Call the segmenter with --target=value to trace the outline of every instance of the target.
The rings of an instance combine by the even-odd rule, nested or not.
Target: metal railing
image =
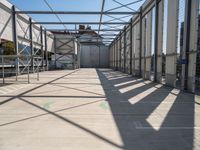
[[[17,82],[18,80],[18,76],[23,74],[27,74],[27,83],[30,83],[30,73],[37,73],[37,79],[39,82],[39,75],[40,69],[42,65],[42,58],[37,56],[21,55],[0,55],[1,62],[0,63],[0,67],[2,71],[1,70],[0,74],[2,77],[2,83],[5,84],[6,82],[5,80],[7,76],[5,75],[8,74],[15,74],[16,80]],[[8,69],[8,71],[12,70],[13,67],[15,70],[15,72],[6,72],[6,69]],[[31,61],[34,60],[33,66],[31,65]],[[31,70],[32,68],[32,72]]]

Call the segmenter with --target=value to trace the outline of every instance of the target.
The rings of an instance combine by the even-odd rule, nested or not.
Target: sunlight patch
[[[122,86],[128,84],[134,83],[138,81],[141,81],[143,79],[136,79],[138,80],[134,80],[125,82],[118,84],[113,85],[116,87]]]
[[[171,108],[176,100],[177,96],[180,92],[180,90],[174,89],[168,94],[168,95],[158,106],[148,117],[146,120],[146,121],[153,126],[151,127],[158,131],[161,128],[164,121],[168,114],[171,109]],[[162,117],[156,117],[159,116],[162,115]],[[163,114],[160,114],[161,113]]]
[[[119,90],[121,93],[125,93],[135,89],[146,85],[147,84],[151,83],[151,81],[145,81],[147,82],[142,83],[144,82],[136,84],[123,88]]]
[[[141,100],[155,91],[163,86],[164,85],[158,84],[160,85],[156,85],[156,86],[149,89],[133,97],[128,100],[131,104],[135,104],[139,102]]]

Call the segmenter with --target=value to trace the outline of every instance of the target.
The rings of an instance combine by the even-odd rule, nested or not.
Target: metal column
[[[31,66],[33,74],[34,72],[34,59],[33,54],[34,56],[33,42],[32,29],[32,20],[33,19],[29,18],[29,34],[30,42],[31,56]]]
[[[155,3],[155,42],[154,40],[155,44],[154,42],[155,47],[154,52],[154,82],[157,82],[157,63],[158,49],[158,27],[159,13],[158,15],[159,9],[158,11],[159,6],[157,5],[159,5],[158,0],[156,0]]]
[[[118,40],[118,36],[116,39],[116,57],[117,55],[116,60],[116,66],[117,66],[116,70],[120,69],[119,68],[119,53]]]
[[[140,22],[139,20],[140,24],[140,46],[139,59],[139,76],[142,76],[142,7],[140,7]]]
[[[44,37],[45,47],[45,57],[46,55],[45,60],[46,66],[46,70],[48,70],[48,57],[47,44],[47,31],[45,29],[44,33]]]
[[[17,27],[16,23],[17,19],[17,16],[15,10],[15,6],[12,6],[12,19],[13,33],[13,39],[15,51],[16,57],[17,55],[16,59],[16,63],[15,61],[16,67],[16,82],[18,80],[19,68],[19,59],[18,55],[19,51],[18,46],[18,42]]]
[[[116,68],[116,53],[115,40],[113,42],[113,65],[115,71]]]
[[[122,71],[126,72],[126,25],[124,28],[124,70]]]
[[[188,88],[188,79],[189,63],[189,57],[190,41],[190,32],[191,10],[191,0],[186,0],[185,3],[186,3],[185,14],[184,31],[183,53],[182,57],[182,61],[186,63],[182,64],[182,85],[181,85],[183,90],[187,90]]]
[[[132,30],[132,21],[133,23],[132,19],[132,17],[130,23],[131,23],[130,26],[130,74],[132,74],[132,53],[133,55],[132,50],[133,52],[132,47],[133,49],[132,44],[133,37],[132,33],[133,35]]]
[[[56,35],[54,38],[54,50],[55,60],[54,64],[55,70],[57,67],[57,63],[56,50],[57,49],[56,42]]]
[[[44,27],[40,26],[40,40],[41,46],[42,60],[42,66],[44,72],[44,51],[43,46],[44,48],[43,43],[43,28]]]
[[[120,31],[119,37],[120,45],[120,49],[119,47],[120,53],[119,57],[120,55],[120,72],[122,68],[122,62],[121,64],[122,59],[122,55],[121,57],[122,51],[122,42],[121,44],[122,40],[121,42],[122,37],[120,36],[122,36],[122,32]]]

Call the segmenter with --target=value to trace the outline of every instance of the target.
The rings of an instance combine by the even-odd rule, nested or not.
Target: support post
[[[182,76],[181,87],[183,90],[187,90],[188,88],[188,79],[189,63],[189,57],[190,41],[190,32],[191,10],[191,0],[186,0],[185,3],[185,14],[184,31],[184,37],[183,48],[182,61],[186,62],[183,64],[182,65]]]
[[[29,18],[29,34],[30,42],[31,56],[31,66],[33,74],[34,72],[34,56],[33,58],[34,54],[33,43],[32,28],[32,20],[33,19]]]
[[[120,69],[119,68],[119,53],[118,40],[118,36],[116,39],[116,70]]]
[[[158,4],[159,6],[158,0],[156,0],[155,3],[155,39],[154,43],[155,47],[154,52],[154,82],[157,82],[157,63],[158,49],[158,27],[159,13],[158,14],[159,10],[158,11],[159,7]]]
[[[15,6],[12,6],[12,19],[13,33],[13,39],[15,51],[15,55],[17,56],[15,61],[17,62],[15,62],[16,68],[16,82],[18,80],[19,68],[19,59],[18,54],[19,52],[18,47],[18,43],[17,28],[16,22],[17,20],[17,16],[15,8]]]
[[[133,21],[131,17],[130,26],[130,73],[132,76],[132,60],[133,62],[132,58],[132,54],[134,54],[131,52],[133,51],[132,47],[133,49],[132,44],[133,37],[132,32],[132,23]]]
[[[45,29],[44,34],[44,38],[45,42],[44,40],[45,44],[45,57],[46,55],[45,60],[46,66],[46,70],[48,70],[48,57],[47,44],[47,31]]]
[[[126,70],[126,25],[124,28],[124,70],[123,70],[125,74]]]
[[[57,67],[57,59],[56,55],[57,51],[56,40],[56,36],[54,36],[54,50],[55,60],[54,64],[55,70]]]
[[[113,67],[115,71],[116,67],[116,63],[115,65],[116,61],[116,51],[115,53],[116,49],[115,44],[115,39],[113,42]]]
[[[27,63],[28,61],[27,69],[27,73],[28,85],[30,82],[30,74],[29,61],[29,57],[27,57]]]
[[[3,84],[5,84],[5,76],[4,63],[4,56],[0,57],[2,58],[2,74],[3,80]]]
[[[121,30],[119,35],[120,45],[120,49],[119,47],[120,53],[120,67],[119,67],[121,72],[122,68],[122,63],[121,65],[122,61],[122,55],[121,57],[122,53],[122,46],[121,42],[123,41],[121,41],[122,37],[121,39],[122,34]]]
[[[39,70],[40,66],[37,66],[37,77],[37,81],[39,81],[39,74],[40,68]],[[37,57],[37,65],[39,64],[38,59]]]
[[[139,59],[139,76],[143,77],[142,76],[142,7],[140,7],[140,22],[139,20],[140,24],[140,46]]]
[[[43,43],[43,28],[44,27],[40,26],[40,40],[41,46],[42,60],[42,70],[44,70],[44,51],[43,46],[44,48]]]

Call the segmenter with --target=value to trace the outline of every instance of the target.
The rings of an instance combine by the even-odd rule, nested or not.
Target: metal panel
[[[86,68],[99,68],[99,67],[103,68],[107,68],[109,65],[109,51],[107,46],[101,45],[83,45],[82,43],[81,48],[81,54],[80,63],[81,67]],[[110,55],[111,62],[113,61],[113,50],[112,52],[110,51],[111,52]],[[111,63],[111,68],[112,66],[113,68],[113,63]],[[112,49],[113,48],[109,49],[112,50]]]

